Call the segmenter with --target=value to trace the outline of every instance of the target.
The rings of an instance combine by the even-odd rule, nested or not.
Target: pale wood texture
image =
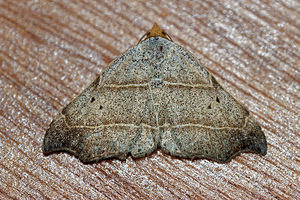
[[[3,0],[0,4],[0,107],[0,199],[160,199],[295,199],[300,198],[299,184],[300,162],[299,135],[300,127],[300,2],[296,0],[276,1],[236,0],[172,1],[85,1],[81,0],[71,1],[31,1]],[[44,156],[41,148],[45,131],[56,114],[87,86],[112,60],[129,47],[136,45],[140,37],[151,28],[153,22],[158,22],[175,41],[189,50],[214,74],[218,81],[250,111],[261,125],[268,141],[268,154],[264,157],[254,154],[243,154],[225,165],[205,160],[190,160],[174,158],[157,151],[147,158],[135,160],[129,157],[126,161],[111,160],[85,165],[69,154],[63,153]]]

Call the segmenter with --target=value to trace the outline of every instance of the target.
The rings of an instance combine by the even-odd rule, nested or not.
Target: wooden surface
[[[196,1],[123,1],[85,1],[81,0],[69,1],[31,1],[3,0],[0,4],[0,107],[0,199],[203,199],[300,199],[300,150],[299,146],[300,138],[300,2],[296,0],[276,1],[266,0],[216,1],[212,0]],[[158,22],[175,41],[189,50],[212,72],[218,81],[252,113],[262,127],[268,142],[268,153],[265,157],[254,154],[243,154],[225,165],[205,160],[195,160],[177,159],[158,151],[143,159],[111,160],[85,165],[69,154],[63,153],[44,156],[42,152],[42,143],[45,132],[55,115],[96,78],[99,73],[116,57],[126,49],[136,44],[141,36],[152,27],[153,22]]]

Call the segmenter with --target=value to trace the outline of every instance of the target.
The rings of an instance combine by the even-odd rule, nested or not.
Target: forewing
[[[266,154],[267,147],[264,134],[259,126],[245,108],[231,96],[228,92],[224,90],[199,62],[189,52],[174,44],[171,51],[174,52],[169,59],[170,63],[166,68],[166,74],[175,72],[182,75],[183,77],[177,76],[177,79],[170,79],[168,75],[164,78],[165,82],[164,92],[166,109],[166,114],[165,125],[160,128],[161,140],[161,147],[166,152],[176,156],[191,158],[205,158],[221,162],[225,162],[242,152],[252,152],[262,154]],[[184,77],[188,73],[192,78]],[[188,70],[189,73],[181,71],[182,70]]]
[[[153,118],[152,107],[149,95],[149,89],[148,85],[149,79],[147,66],[144,64],[141,44],[130,49],[110,64],[107,70],[76,98],[54,119],[46,133],[43,148],[45,155],[55,151],[67,151],[75,155],[84,162],[88,162],[113,157],[124,159],[126,155],[130,153],[135,157],[142,157],[152,152],[156,147],[158,142],[155,136],[155,124]]]

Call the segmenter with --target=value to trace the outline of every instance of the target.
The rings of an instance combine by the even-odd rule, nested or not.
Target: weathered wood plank
[[[198,1],[128,1],[124,2],[114,1],[19,1],[14,0],[0,2],[0,58],[1,62],[0,79],[0,198],[33,199],[141,199],[204,199],[208,198],[241,199],[279,198],[284,199],[296,199],[300,197],[300,161],[299,135],[300,101],[300,2],[295,0],[283,1],[256,1],[252,0],[236,1],[214,1],[210,0]],[[137,43],[140,38],[152,25],[155,21],[167,31],[174,41],[191,51],[213,73],[220,83],[250,111],[261,125],[268,139],[268,154],[264,157],[252,154],[243,154],[225,165],[203,160],[190,160],[173,158],[158,151],[146,158],[136,160],[129,158],[125,161],[111,160],[85,165],[71,155],[65,153],[43,156],[41,146],[45,131],[56,114],[88,85],[116,56]]]

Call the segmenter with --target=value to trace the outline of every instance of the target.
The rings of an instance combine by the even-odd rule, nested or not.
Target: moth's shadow
[[[73,153],[66,150],[61,150],[52,152],[47,154],[43,153],[46,156],[48,156],[52,154],[60,154],[65,153],[76,158],[77,159],[82,163],[85,165],[97,164],[98,163],[105,162],[109,161],[108,162],[115,160],[119,160],[122,163],[126,162],[129,159],[127,158],[131,158],[134,161],[143,161],[146,159],[152,159],[160,154],[164,156],[161,157],[168,157],[172,159],[170,160],[190,161],[195,162],[201,160],[208,160],[215,163],[223,164],[227,164],[235,157],[241,154],[240,152],[238,155],[236,155],[224,162],[220,162],[220,161],[204,157],[202,158],[192,158],[194,159],[189,158],[185,158],[177,156],[169,155],[171,154],[166,153],[159,148],[157,148],[150,154],[143,157],[137,158],[131,157],[133,156],[129,153],[125,158],[126,159],[121,159],[117,157],[114,157],[102,159],[97,159],[90,161],[85,162],[79,159],[79,157],[73,154]],[[250,153],[252,152],[247,152]]]

